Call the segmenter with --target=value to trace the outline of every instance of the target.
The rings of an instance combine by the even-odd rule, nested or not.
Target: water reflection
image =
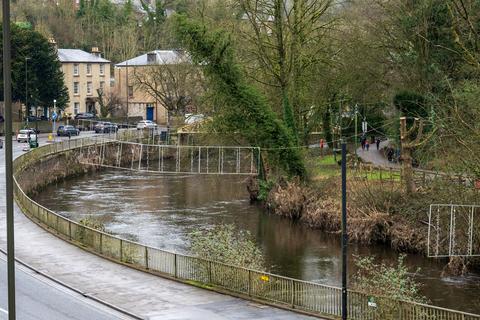
[[[36,198],[40,203],[68,217],[78,220],[85,216],[94,215],[102,219],[108,229],[115,233],[156,247],[179,252],[188,252],[189,243],[187,235],[192,231],[223,223],[232,223],[242,229],[250,231],[265,254],[266,262],[275,273],[296,278],[334,285],[340,285],[341,275],[340,236],[322,233],[285,219],[263,213],[261,209],[249,204],[243,177],[141,175],[137,173],[106,171],[69,180],[48,187]],[[408,265],[422,268],[417,278],[424,284],[422,291],[433,303],[444,307],[479,313],[480,305],[478,297],[480,278],[474,275],[455,278],[441,278],[442,265],[434,260],[411,254],[406,261]],[[394,262],[398,255],[385,246],[361,246],[353,244],[349,246],[350,259],[355,255],[375,255],[386,261]]]

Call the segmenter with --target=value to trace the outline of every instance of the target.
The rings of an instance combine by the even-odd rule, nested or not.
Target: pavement
[[[147,319],[154,320],[170,320],[193,319],[217,320],[276,319],[281,320],[314,319],[311,317],[217,293],[156,276],[117,264],[92,254],[61,240],[33,223],[21,213],[15,205],[15,249],[16,256],[33,267],[58,280],[102,300]],[[65,295],[58,294],[53,301],[57,304],[42,300],[38,295],[28,295],[37,303],[31,304],[19,290],[17,294],[19,306],[23,305],[34,316],[39,313],[32,308],[42,308],[45,304],[59,316],[38,317],[34,319],[78,319],[61,313],[69,306],[65,300]],[[0,199],[0,248],[6,248],[5,209],[5,199],[3,195]],[[4,149],[0,149],[0,194],[5,195],[5,184]],[[90,314],[82,308],[77,311],[81,313],[85,312],[80,319],[104,319]],[[20,155],[25,145],[14,142],[14,156]],[[40,291],[40,285],[26,277],[24,281]],[[40,135],[40,145],[46,144],[46,138]],[[17,272],[17,281],[21,281],[21,272]],[[82,133],[81,137],[90,133]],[[3,285],[5,279],[1,278]],[[31,319],[26,317],[18,319]]]
[[[24,320],[52,319],[71,320],[94,319],[103,320],[132,319],[90,300],[77,293],[55,283],[44,277],[39,275],[24,267],[16,265],[16,289],[17,309],[16,311],[17,319]],[[7,319],[7,285],[6,256],[2,254],[0,257],[0,320]]]
[[[401,168],[399,164],[388,161],[384,155],[382,149],[388,145],[390,141],[386,140],[381,142],[378,151],[375,144],[370,145],[369,151],[361,149],[361,147],[357,149],[357,154],[364,162],[373,164],[380,167],[400,169]]]

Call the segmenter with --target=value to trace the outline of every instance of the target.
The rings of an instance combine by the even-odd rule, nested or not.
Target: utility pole
[[[13,166],[12,133],[12,110],[11,55],[11,41],[10,18],[10,0],[2,0],[3,24],[3,68],[4,90],[5,122],[5,156],[6,178],[6,215],[7,237],[7,257],[8,315],[8,320],[16,320],[15,288],[15,269],[14,236],[14,226],[13,187]]]
[[[358,104],[356,104],[354,109],[355,115],[355,149],[355,155],[357,155],[358,143]]]
[[[126,61],[126,120],[127,128],[128,130],[129,118],[129,82],[128,75],[128,58]]]
[[[347,160],[346,149],[346,141],[342,139],[342,163],[341,167],[342,179],[342,320],[347,320],[347,261],[347,247],[348,243],[347,224],[347,217],[346,194],[346,190],[347,186],[346,181],[346,164]]]

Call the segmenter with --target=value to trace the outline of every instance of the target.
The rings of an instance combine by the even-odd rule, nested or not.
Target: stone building
[[[168,120],[168,112],[166,107],[156,97],[142,89],[136,82],[135,78],[147,73],[150,68],[160,68],[168,66],[172,66],[185,62],[185,56],[184,52],[176,50],[155,50],[115,65],[114,73],[115,81],[115,94],[121,97],[125,102],[129,117],[142,117],[143,119],[155,121],[160,124],[166,124]]]
[[[77,49],[58,49],[58,56],[62,66],[62,70],[64,74],[64,81],[69,93],[69,103],[65,108],[64,112],[73,116],[82,112],[86,112],[99,113],[99,89],[106,94],[110,91],[111,75],[110,61],[102,58],[98,48],[94,47],[90,53]]]

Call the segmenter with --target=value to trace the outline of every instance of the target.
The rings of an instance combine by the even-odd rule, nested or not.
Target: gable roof
[[[160,65],[171,65],[183,63],[190,63],[190,59],[184,51],[180,50],[155,50],[128,60],[124,61],[120,63],[116,64],[116,67],[137,66]],[[155,55],[155,61],[148,61],[148,55]]]
[[[96,56],[95,55],[79,49],[58,49],[58,55],[60,62],[76,62],[83,63],[81,62],[92,63],[110,63],[110,61],[100,57]]]

